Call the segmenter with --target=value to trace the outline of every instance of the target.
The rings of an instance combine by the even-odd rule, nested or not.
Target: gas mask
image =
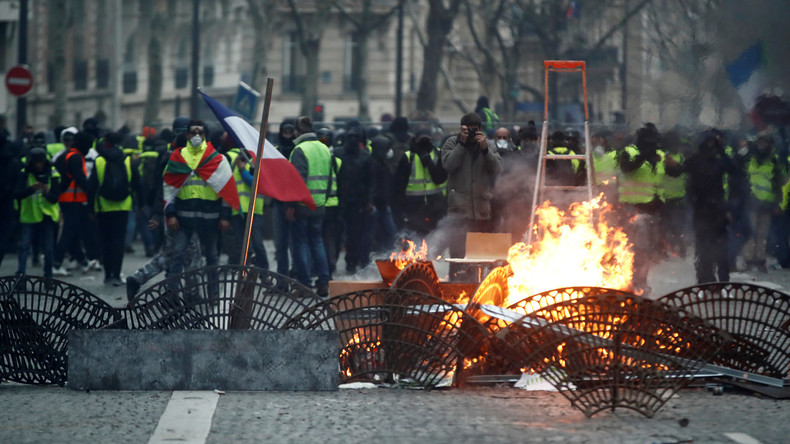
[[[500,150],[505,150],[508,148],[509,144],[507,140],[503,139],[500,139],[496,141],[497,148]]]
[[[603,146],[599,145],[596,145],[593,149],[594,154],[599,157],[604,155],[605,154],[605,150]]]
[[[202,144],[203,140],[202,136],[198,135],[193,135],[189,140],[193,147],[198,147]]]

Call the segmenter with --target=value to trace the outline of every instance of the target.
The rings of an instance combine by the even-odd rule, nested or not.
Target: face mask
[[[501,139],[499,140],[497,140],[496,144],[498,149],[503,150],[507,149],[508,145],[509,145],[507,140]]]
[[[604,147],[600,145],[596,145],[593,150],[594,152],[597,156],[601,156],[604,155],[605,151]]]
[[[198,135],[195,135],[189,139],[190,143],[195,147],[199,147],[202,143],[203,141],[202,137]]]
[[[328,147],[329,149],[330,154],[334,154],[334,147],[335,146],[331,145]]]
[[[392,159],[394,156],[394,152],[391,148],[386,154],[386,158],[388,159]]]
[[[744,146],[744,147],[739,148],[737,152],[740,156],[744,156],[748,154],[748,146]]]

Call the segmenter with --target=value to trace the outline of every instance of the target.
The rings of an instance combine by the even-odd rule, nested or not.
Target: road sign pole
[[[28,24],[27,20],[28,12],[28,0],[20,0],[19,21],[19,34],[18,57],[18,62],[21,66],[27,63],[27,42]],[[17,100],[17,128],[16,137],[20,136],[22,132],[22,129],[26,123],[26,98],[23,96],[19,96]]]

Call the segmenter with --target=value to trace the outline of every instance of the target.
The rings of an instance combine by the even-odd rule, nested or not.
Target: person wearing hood
[[[123,285],[120,275],[124,254],[126,228],[133,205],[133,194],[136,202],[140,202],[143,191],[138,168],[132,168],[131,157],[126,155],[120,146],[122,137],[117,133],[108,133],[103,138],[99,157],[96,158],[94,168],[89,178],[89,193],[98,224],[99,244],[101,248],[101,258],[104,265],[104,285],[119,286]]]
[[[347,229],[345,262],[347,274],[354,274],[359,269],[365,268],[369,261],[370,240],[373,208],[372,201],[373,172],[371,158],[366,147],[363,129],[359,126],[350,126],[346,135],[345,152],[337,178],[338,185],[337,189],[340,208]]]
[[[73,260],[75,260],[85,268],[89,265],[86,256],[79,243],[89,225],[88,195],[86,191],[89,187],[85,157],[91,149],[94,143],[93,135],[83,131],[75,134],[73,146],[62,156],[62,161],[56,164],[61,174],[62,190],[59,199],[61,214],[63,221],[60,235],[55,249],[53,274],[57,276],[68,276],[69,272],[62,267],[66,252],[70,251]]]
[[[394,119],[390,126],[389,133],[385,134],[388,137],[393,141],[392,149],[393,151],[393,157],[389,159],[390,172],[395,173],[402,157],[405,152],[409,150],[409,145],[413,136],[409,131],[409,121],[406,117],[400,116]]]
[[[688,157],[683,165],[683,170],[686,174],[687,186],[687,198],[693,213],[693,225],[696,257],[695,264],[697,283],[722,282],[729,281],[730,267],[728,257],[727,231],[730,219],[728,204],[725,191],[727,178],[737,167],[726,153],[724,147],[715,130],[705,131],[703,138],[696,151]]]
[[[0,137],[0,263],[1,265],[7,248],[11,244],[13,235],[15,231],[14,227],[18,219],[14,206],[13,194],[17,183],[17,176],[20,170],[23,166],[16,154],[13,142],[4,137]]]
[[[60,214],[58,203],[60,184],[60,175],[48,159],[46,150],[40,146],[31,149],[26,158],[26,164],[18,176],[18,180],[13,196],[18,201],[20,226],[18,242],[18,263],[17,274],[22,275],[26,274],[27,258],[30,252],[31,240],[35,238],[44,245],[44,278],[53,278],[53,265],[54,245]]]
[[[495,144],[487,138],[482,130],[482,121],[476,113],[468,113],[461,118],[461,130],[457,136],[450,137],[444,144],[441,151],[443,168],[447,171],[448,205],[448,218],[452,218],[448,224],[454,228],[451,238],[449,252],[451,258],[461,258],[465,256],[466,232],[493,232],[494,228],[491,209],[491,201],[493,197],[493,187],[497,176],[502,169],[501,160]],[[460,279],[461,268],[453,262],[450,273],[451,278]]]
[[[290,225],[285,216],[285,203],[276,199],[272,199],[271,204],[273,212],[273,225],[275,249],[275,258],[277,265],[276,269],[277,273],[287,276],[292,276],[291,269],[291,260],[289,260],[290,238],[291,238]],[[295,132],[294,121],[291,119],[287,119],[281,122],[279,129],[277,149],[288,160],[294,147]],[[291,251],[291,259],[294,253]]]
[[[400,222],[403,227],[416,234],[417,238],[412,240],[419,242],[431,231],[436,228],[439,220],[446,214],[447,206],[446,193],[447,171],[443,168],[441,154],[432,143],[430,129],[420,128],[410,142],[410,149],[403,154],[394,178],[395,184],[395,192],[398,210],[396,212],[401,218]]]

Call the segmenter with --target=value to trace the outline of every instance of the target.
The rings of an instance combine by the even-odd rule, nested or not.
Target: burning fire
[[[604,218],[610,207],[603,202],[603,194],[591,201],[573,203],[567,213],[545,201],[537,210],[532,244],[518,243],[510,248],[508,258],[513,274],[508,280],[508,296],[504,306],[509,306],[533,294],[561,287],[584,286],[602,287],[625,290],[631,287],[634,255],[630,248],[627,236],[621,228],[608,226]]]
[[[412,241],[404,239],[403,243],[409,247],[400,252],[395,252],[391,254],[390,259],[395,263],[396,267],[400,270],[404,269],[409,263],[417,261],[423,261],[427,260],[428,247],[426,242],[423,238],[422,244],[419,250],[416,248],[416,244]]]

